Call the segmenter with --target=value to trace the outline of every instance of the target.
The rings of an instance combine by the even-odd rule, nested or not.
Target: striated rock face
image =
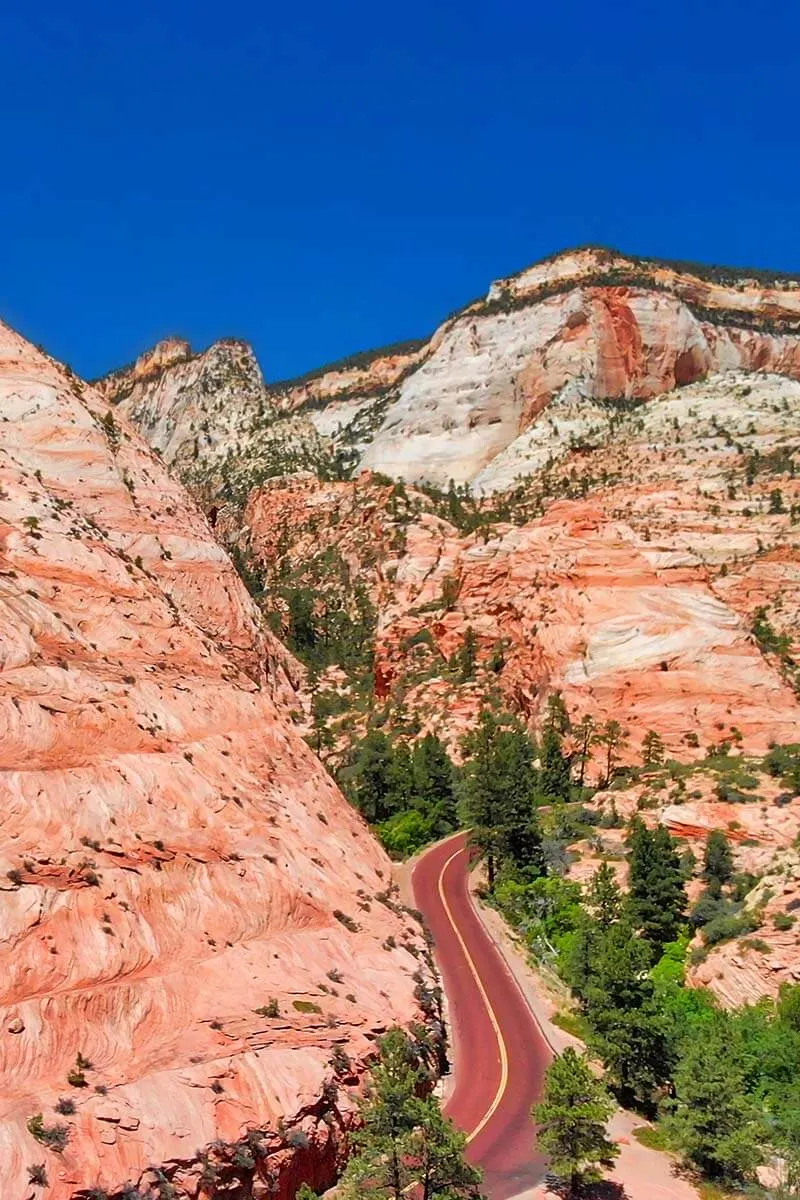
[[[0,1123],[0,1169],[3,1197],[83,1198],[97,1187],[118,1198],[127,1182],[154,1196],[160,1179],[172,1181],[178,1196],[208,1196],[214,1179],[232,1195],[286,1195],[301,1177],[320,1185],[331,1182],[352,1104],[332,1085],[334,1045],[352,1056],[352,1077],[339,1064],[338,1084],[355,1083],[378,1030],[416,1015],[417,929],[391,898],[389,862],[289,723],[297,665],[261,627],[259,615],[205,521],[124,419],[113,415],[95,391],[0,325]],[[66,1126],[67,1145],[61,1154],[41,1143],[27,1126],[40,1113],[45,1127]],[[43,1192],[29,1184],[28,1167],[44,1163],[49,1184]],[[59,1096],[72,1100],[76,1111],[56,1115]],[[189,363],[179,346],[170,351],[179,370]]]
[[[765,605],[776,630],[795,640],[800,603],[800,572],[790,505],[800,497],[795,478],[783,481],[782,513],[770,513],[768,473],[746,484],[747,468],[800,433],[800,385],[773,377],[749,384],[741,375],[687,387],[614,423],[612,433],[594,430],[596,450],[574,452],[539,485],[552,496],[587,494],[587,500],[543,501],[545,514],[527,523],[499,524],[466,537],[443,536],[428,523],[409,532],[407,557],[398,565],[394,604],[382,621],[378,667],[385,682],[395,678],[421,628],[427,625],[444,660],[460,646],[470,624],[487,659],[494,645],[505,644],[499,682],[522,711],[535,718],[548,692],[560,687],[573,709],[622,720],[641,733],[654,728],[675,751],[693,731],[704,746],[733,725],[753,749],[764,750],[770,740],[794,741],[800,712],[795,694],[777,659],[766,657],[750,632],[755,609]],[[457,597],[446,612],[441,603],[448,578],[456,582]]]
[[[430,343],[423,340],[405,343],[350,357],[337,364],[331,364],[298,379],[272,384],[269,389],[271,397],[284,411],[308,410],[316,427],[325,435],[332,435],[356,415],[370,398],[378,400],[424,360],[430,349]]]
[[[775,373],[800,380],[800,281],[789,277],[638,259],[593,247],[564,253],[492,285],[487,295],[446,320],[430,339],[360,355],[267,388],[249,348],[234,342],[217,343],[202,355],[190,356],[185,343],[162,343],[126,372],[118,372],[100,383],[106,396],[116,401],[188,482],[242,501],[248,486],[288,469],[318,468],[325,459],[324,438],[343,462],[412,481],[446,486],[451,479],[480,493],[499,492],[564,452],[610,401],[648,400],[717,373],[738,370]]]
[[[716,946],[706,959],[690,973],[690,981],[695,985],[708,987],[726,1007],[732,1007],[755,1002],[764,995],[777,997],[782,984],[800,984],[800,965],[798,951],[797,915],[800,910],[800,857],[796,849],[788,849],[782,853],[773,856],[757,886],[747,897],[747,910],[758,914],[759,920],[750,936]],[[796,923],[787,929],[779,920],[787,915]]]
[[[270,419],[275,413],[266,402],[263,377],[252,350],[246,343],[230,340],[215,343],[203,353],[194,355],[188,343],[167,339],[141,356],[131,368],[121,370],[98,382],[98,388],[107,400],[120,405],[120,410],[134,422],[149,442],[169,463],[184,467],[203,453],[214,453],[220,441],[231,438],[244,414]]]
[[[202,353],[193,354],[188,344],[171,338],[141,356],[131,368],[122,369],[96,382],[101,394],[132,422],[180,478],[202,497],[243,498],[251,486],[264,478],[296,467],[315,467],[328,453],[313,426],[306,419],[281,416],[267,389],[255,355],[248,344],[231,338],[215,343]]]
[[[309,476],[288,478],[252,492],[242,518],[231,512],[220,533],[244,541],[257,564],[270,568],[284,547],[293,568],[334,549],[369,591],[377,614],[375,687],[380,699],[397,700],[452,742],[473,722],[488,684],[499,686],[507,701],[536,725],[549,693],[560,688],[573,713],[591,712],[599,721],[614,717],[631,727],[633,757],[646,730],[659,731],[671,752],[691,758],[728,735],[756,753],[773,741],[794,741],[800,715],[792,670],[752,634],[755,615],[762,608],[773,632],[794,642],[800,618],[800,576],[792,505],[800,502],[800,486],[788,472],[800,430],[800,384],[774,376],[755,378],[733,374],[682,388],[629,413],[598,411],[583,443],[496,510],[486,506],[474,533],[461,533],[421,493],[364,477],[350,483],[322,483]],[[468,627],[477,635],[478,666],[473,680],[461,681],[449,665],[463,644]],[[777,484],[781,511],[770,512]]]
[[[379,427],[363,450],[361,464],[392,475],[444,485],[450,479],[492,492],[511,484],[516,476],[542,464],[542,441],[553,400],[580,412],[588,402],[609,398],[648,399],[727,369],[771,371],[800,379],[800,290],[795,280],[767,287],[743,276],[726,285],[607,252],[592,250],[565,255],[493,286],[485,301],[474,304],[439,329],[421,365],[405,377],[390,398]]]

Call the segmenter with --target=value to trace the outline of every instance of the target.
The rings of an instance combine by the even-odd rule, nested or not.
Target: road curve
[[[455,1088],[446,1105],[446,1112],[468,1136],[468,1158],[484,1169],[484,1189],[491,1200],[507,1200],[534,1186],[544,1175],[544,1159],[536,1152],[529,1108],[540,1096],[543,1076],[552,1054],[519,988],[477,915],[468,888],[468,851],[464,832],[436,845],[422,855],[411,874],[415,901],[431,929],[452,1025]]]

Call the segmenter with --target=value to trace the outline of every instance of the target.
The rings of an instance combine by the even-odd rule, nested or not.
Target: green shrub
[[[714,946],[726,941],[748,934],[758,927],[758,920],[750,913],[726,913],[717,917],[704,926],[701,932],[705,946]]]
[[[333,911],[333,916],[346,928],[351,932],[358,932],[360,927],[356,921],[350,916],[339,909]]]
[[[276,1018],[280,1016],[279,1004],[277,998],[271,998],[266,1005],[260,1007],[255,1010],[258,1015],[268,1018]]]
[[[376,831],[381,842],[392,858],[401,859],[411,856],[431,840],[432,832],[430,822],[418,810],[407,810],[396,814],[378,826]]]
[[[37,1141],[58,1153],[62,1152],[66,1147],[69,1137],[69,1130],[66,1125],[59,1123],[49,1126],[44,1125],[43,1115],[39,1113],[31,1117],[27,1123],[28,1130]]]
[[[772,948],[763,938],[743,938],[739,944],[741,949],[746,950],[752,950],[761,953],[770,953]]]
[[[293,1000],[293,1007],[299,1012],[309,1014],[321,1014],[322,1010],[319,1005],[313,1002],[304,1000]]]

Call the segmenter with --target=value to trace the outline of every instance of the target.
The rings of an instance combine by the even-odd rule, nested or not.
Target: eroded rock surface
[[[0,1173],[4,1199],[85,1197],[96,1186],[116,1198],[126,1183],[157,1186],[159,1168],[182,1196],[206,1195],[200,1180],[260,1180],[253,1193],[286,1195],[291,1179],[330,1183],[352,1103],[332,1086],[334,1046],[351,1055],[354,1085],[378,1030],[417,1014],[418,929],[390,897],[390,863],[290,724],[297,664],[261,626],[260,616],[202,515],[119,413],[58,364],[0,325],[0,1130]],[[66,1125],[67,1147],[57,1154],[28,1130],[37,1113],[46,1127]],[[42,1190],[29,1185],[28,1167],[44,1163],[49,1184]],[[60,1096],[74,1103],[75,1112],[55,1113]]]
[[[100,393],[130,419],[178,477],[202,497],[235,496],[242,500],[254,483],[289,469],[317,466],[329,453],[309,420],[281,413],[265,384],[261,370],[249,344],[230,338],[215,343],[202,353],[194,354],[187,342],[169,338],[141,356],[134,364],[95,382]]]

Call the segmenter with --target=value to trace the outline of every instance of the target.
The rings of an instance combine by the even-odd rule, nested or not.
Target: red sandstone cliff
[[[116,1198],[128,1182],[155,1196],[161,1171],[180,1195],[209,1197],[238,1179],[251,1195],[285,1195],[291,1178],[330,1182],[351,1103],[333,1085],[332,1049],[338,1045],[352,1056],[356,1075],[377,1031],[416,1014],[417,929],[388,896],[389,862],[291,726],[293,661],[261,627],[259,615],[201,514],[123,419],[112,415],[97,393],[0,325],[0,1069],[0,1175],[4,1200],[81,1198],[97,1187]],[[66,1126],[67,1147],[56,1154],[28,1129],[38,1113],[45,1127]],[[43,1190],[29,1185],[29,1167],[44,1163],[48,1184]]]

